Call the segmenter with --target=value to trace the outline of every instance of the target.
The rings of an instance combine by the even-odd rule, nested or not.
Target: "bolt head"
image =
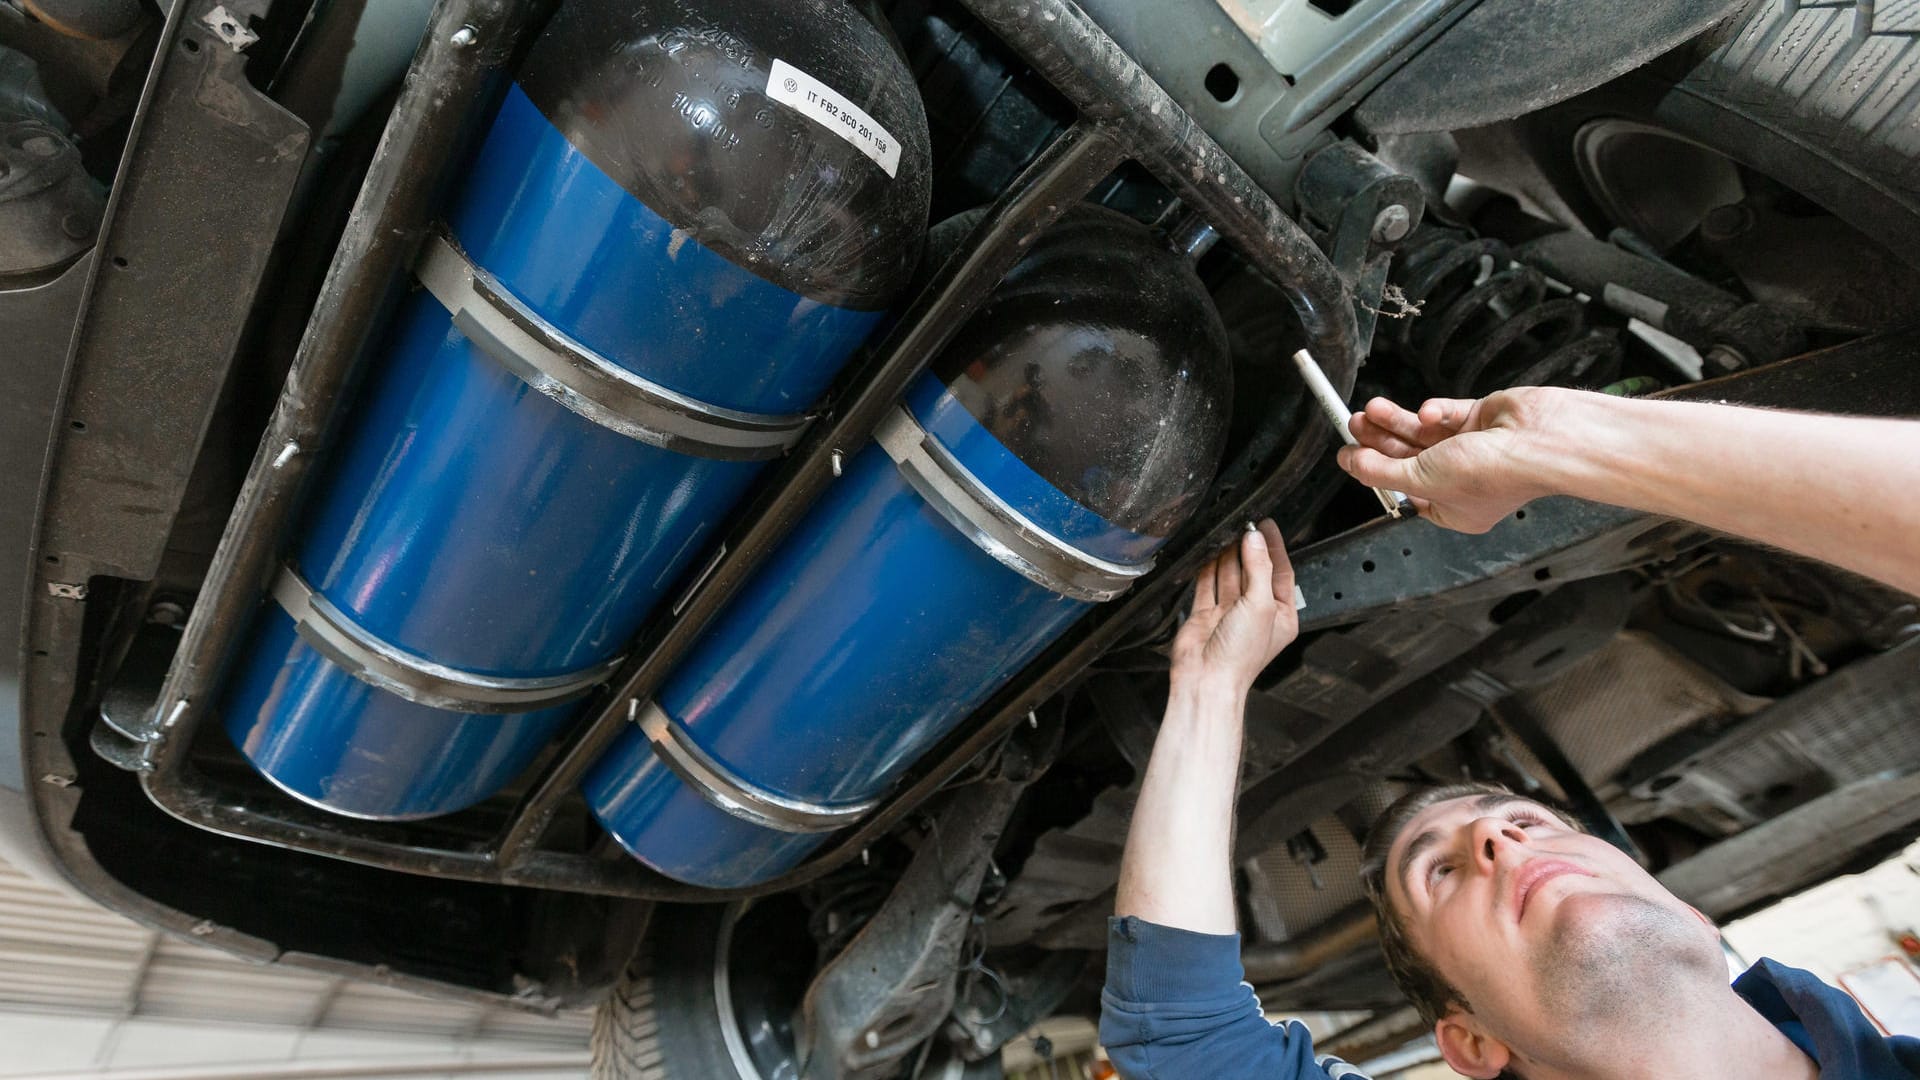
[[[1410,233],[1412,226],[1411,212],[1405,207],[1399,204],[1394,204],[1381,209],[1376,216],[1372,225],[1371,235],[1376,242],[1393,243],[1405,238]]]
[[[152,605],[148,613],[148,622],[165,626],[174,626],[184,624],[186,617],[185,608],[181,604],[170,601],[161,601]]]
[[[1745,359],[1738,351],[1726,346],[1713,346],[1704,354],[1703,359],[1710,368],[1721,373],[1729,373],[1737,371],[1747,365]]]
[[[478,32],[475,27],[468,25],[460,28],[451,35],[450,40],[455,46],[464,47],[470,46],[476,43],[478,39]]]
[[[1752,229],[1756,222],[1756,215],[1752,209],[1741,203],[1721,205],[1709,211],[1701,221],[1700,231],[1703,238],[1713,241],[1723,241],[1737,238]]]

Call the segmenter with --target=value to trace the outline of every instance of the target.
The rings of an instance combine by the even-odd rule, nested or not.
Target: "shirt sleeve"
[[[1297,1080],[1366,1080],[1353,1066],[1332,1057],[1316,1059],[1307,1028],[1296,1022],[1269,1024],[1251,987],[1242,980],[1238,935],[1200,934],[1127,917],[1110,919],[1106,983],[1102,995],[1101,1042],[1124,1080]]]

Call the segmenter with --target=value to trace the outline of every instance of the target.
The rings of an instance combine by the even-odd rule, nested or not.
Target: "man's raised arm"
[[[1168,703],[1129,829],[1110,934],[1100,1038],[1126,1080],[1192,1079],[1326,1080],[1330,1071],[1314,1060],[1309,1036],[1300,1024],[1268,1025],[1251,989],[1242,980],[1231,871],[1234,816],[1246,695],[1255,677],[1297,634],[1293,574],[1276,527],[1267,520],[1200,572],[1191,612],[1175,639]]]
[[[1479,400],[1432,399],[1413,412],[1376,397],[1350,423],[1360,446],[1342,449],[1339,462],[1360,481],[1409,493],[1422,515],[1445,527],[1479,533],[1536,496],[1564,494],[1690,521],[1831,563],[1920,594],[1920,421],[1859,418],[1675,401],[1625,399],[1575,390],[1533,387],[1501,391]]]
[[[1258,673],[1297,635],[1293,574],[1276,527],[1269,521],[1243,534],[1237,551],[1228,551],[1200,571],[1191,612],[1174,641],[1168,705],[1151,756],[1126,843],[1118,887],[1116,916],[1133,916],[1167,926],[1209,934],[1236,933],[1231,867],[1232,833],[1246,695]]]

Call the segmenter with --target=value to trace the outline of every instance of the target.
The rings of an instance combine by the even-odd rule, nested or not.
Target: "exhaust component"
[[[846,947],[833,956],[807,986],[795,1031],[809,1080],[884,1080],[901,1075],[901,1066],[945,1023],[955,1003],[966,943],[974,927],[975,907],[993,865],[993,854],[1023,792],[1043,774],[1058,752],[1063,727],[1055,716],[1044,725],[1014,733],[991,770],[952,798],[929,822],[927,837],[881,906]]]
[[[795,866],[830,831],[862,815],[922,754],[1095,604],[1118,595],[1151,567],[1153,554],[1207,490],[1223,449],[1230,385],[1224,330],[1191,265],[1140,224],[1098,207],[1078,206],[1040,239],[879,428],[877,443],[846,460],[843,475],[663,685],[639,730],[629,730],[587,775],[583,790],[601,823],[636,857],[673,878],[721,888],[754,884]]]
[[[651,610],[686,571],[761,468],[801,436],[810,407],[914,271],[928,203],[927,133],[917,88],[879,29],[826,0],[772,9],[725,0],[692,4],[569,0],[534,44],[444,219],[413,268],[424,289],[407,298],[343,440],[312,500],[286,570],[221,703],[228,734],[266,778],[298,798],[348,816],[406,819],[457,811],[504,787],[572,716],[571,703],[604,678]]]

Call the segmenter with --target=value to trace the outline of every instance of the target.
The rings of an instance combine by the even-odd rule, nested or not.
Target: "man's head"
[[[1450,1066],[1469,1077],[1492,1078],[1513,1067],[1560,1064],[1583,1038],[1603,1039],[1657,987],[1700,974],[1725,980],[1717,933],[1705,918],[1670,894],[1629,856],[1546,806],[1489,785],[1460,785],[1416,791],[1389,807],[1367,837],[1362,878],[1379,914],[1383,949],[1390,972],[1429,1024]]]

